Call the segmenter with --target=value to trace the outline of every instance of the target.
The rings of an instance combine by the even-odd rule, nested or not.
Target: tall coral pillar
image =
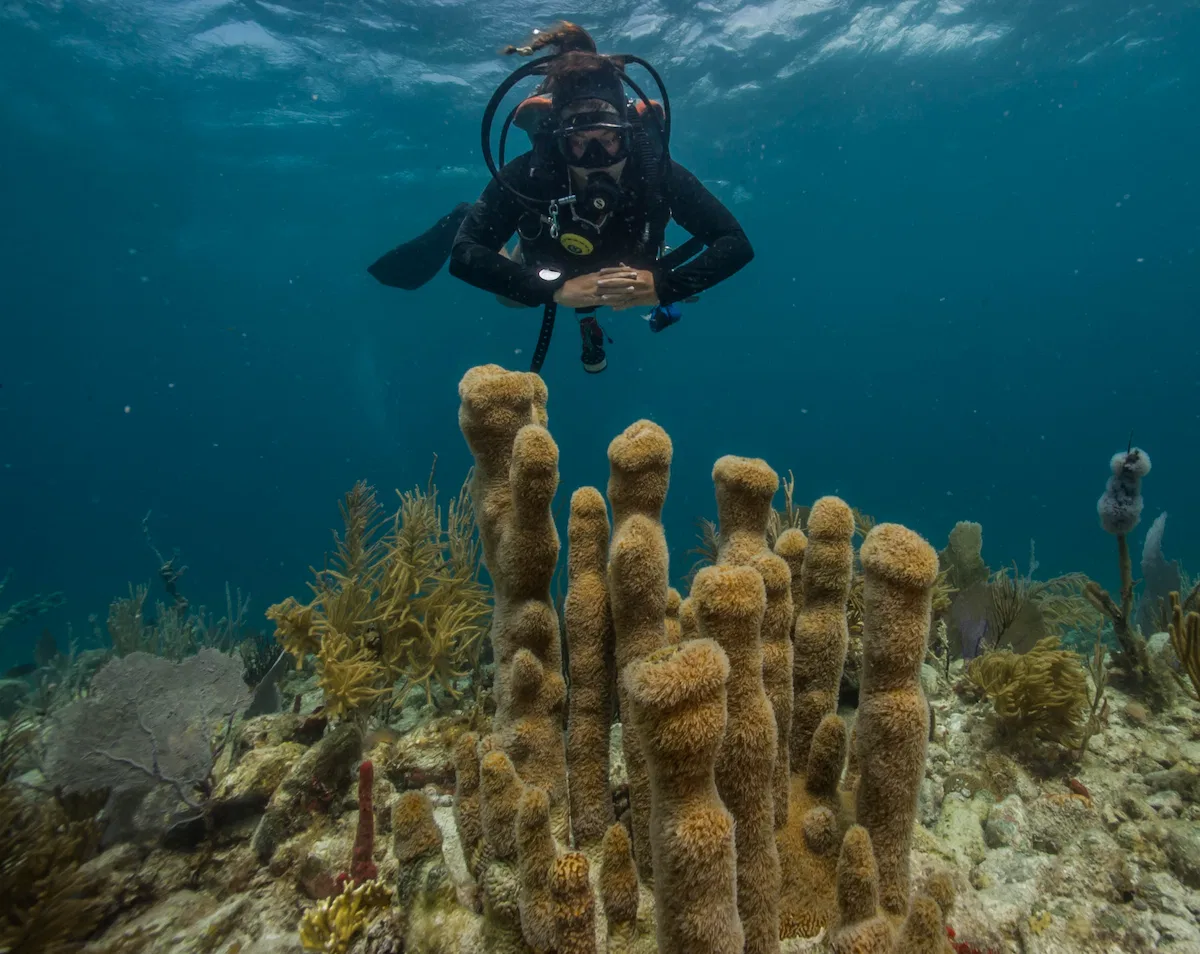
[[[773,778],[771,784],[776,828],[787,824],[790,775],[789,744],[793,706],[793,672],[791,575],[784,559],[772,553],[767,545],[766,532],[772,511],[772,501],[779,485],[778,476],[764,460],[727,455],[719,459],[713,469],[720,533],[718,561],[721,565],[751,566],[759,572],[766,588],[767,603],[761,631],[762,657],[762,683],[774,714],[776,737]]]
[[[715,463],[712,475],[716,493],[719,533],[718,563],[730,565],[744,565],[757,555],[768,549],[765,535],[771,512],[771,503],[779,485],[778,476],[764,460],[725,455]]]
[[[549,792],[556,831],[566,832],[566,758],[560,720],[565,695],[557,614],[550,595],[550,584],[560,549],[550,507],[558,484],[558,449],[546,428],[547,390],[539,376],[486,365],[470,369],[459,384],[459,424],[476,463],[470,486],[479,525],[485,563],[493,581],[494,603],[491,637],[497,662],[495,732],[522,780],[545,787]]]
[[[791,579],[791,592],[793,617],[792,624],[803,604],[803,592],[802,577],[804,557],[807,547],[807,536],[798,528],[789,528],[779,535],[775,543],[774,552],[787,563]]]
[[[629,666],[666,644],[666,620],[668,600],[668,551],[660,516],[668,488],[672,446],[667,433],[649,421],[638,421],[611,442],[609,449],[610,473],[608,494],[613,510],[614,533],[610,550],[608,575],[615,639],[615,659],[622,719],[628,720],[629,704],[622,675]],[[626,731],[621,734],[629,782],[634,855],[640,876],[647,884],[653,880],[650,838],[650,786],[638,732]]]
[[[775,719],[762,682],[763,658],[759,635],[766,603],[764,583],[754,568],[715,566],[700,571],[692,587],[702,636],[714,639],[727,654],[730,670],[727,692],[728,722],[715,767],[718,794],[735,821],[737,868],[737,904],[745,935],[745,954],[776,954],[779,950],[779,912],[780,868],[774,832],[773,779],[776,739]]]
[[[857,792],[857,821],[869,832],[878,868],[880,905],[890,914],[901,917],[908,909],[910,885],[909,857],[920,783],[923,777],[929,725],[928,707],[920,685],[919,670],[925,655],[930,620],[931,590],[938,572],[938,556],[930,545],[914,532],[895,524],[880,524],[871,530],[859,551],[864,573],[864,612],[863,665],[856,735],[860,780]]]
[[[609,525],[606,504],[598,490],[585,486],[572,495],[568,531],[568,588],[563,611],[568,646],[571,683],[569,702],[567,751],[572,834],[576,848],[598,844],[615,817],[609,785],[609,735],[613,705],[610,691],[614,667],[612,618],[606,579],[609,541]]]
[[[765,585],[766,606],[761,629],[763,686],[774,713],[776,729],[776,751],[772,784],[775,827],[782,830],[789,818],[791,773],[789,745],[794,703],[793,671],[794,659],[792,636],[794,618],[789,569],[784,559],[765,551],[750,563],[760,574]]]
[[[623,677],[635,727],[642,742],[652,794],[651,836],[658,954],[742,954],[745,938],[736,904],[736,867],[733,820],[717,792],[713,766],[726,729],[726,686],[730,667],[724,652],[710,639],[697,639],[655,652],[628,667]]]
[[[822,719],[835,711],[848,642],[846,607],[852,577],[854,520],[849,506],[837,497],[822,497],[814,504],[809,517],[807,545],[803,552],[801,576],[803,594],[801,607],[797,614],[794,635],[794,703],[791,739],[791,765],[798,767],[807,766],[811,739]]]

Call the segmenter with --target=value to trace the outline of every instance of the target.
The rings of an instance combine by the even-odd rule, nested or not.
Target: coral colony
[[[1140,521],[1149,458],[1137,447],[1116,455],[1098,512],[1102,529],[1118,539],[1118,597],[1080,573],[1035,580],[1036,560],[994,572],[984,563],[982,526],[959,522],[941,553],[905,526],[876,522],[833,495],[803,507],[766,461],[726,455],[712,469],[716,509],[683,592],[672,587],[662,513],[670,484],[673,442],[659,425],[638,420],[610,442],[608,486],[571,493],[563,544],[554,518],[560,466],[542,378],[487,365],[461,379],[459,425],[475,463],[463,490],[443,507],[434,484],[403,494],[393,515],[360,483],[342,501],[343,528],[306,601],[290,596],[270,607],[274,645],[248,634],[240,595],[218,622],[181,596],[178,570],[168,574],[170,602],[148,611],[145,587],[112,604],[106,650],[61,653],[47,636],[35,661],[0,682],[0,951],[16,954],[300,954],[701,954],[1200,951],[1200,587],[1162,554],[1166,515],[1153,522],[1136,580],[1128,538]],[[0,625],[24,623],[58,596],[17,604]]]

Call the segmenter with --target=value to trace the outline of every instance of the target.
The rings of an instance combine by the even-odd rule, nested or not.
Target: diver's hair
[[[546,76],[552,85],[556,79],[561,79],[567,76],[591,72],[609,75],[618,79],[623,66],[619,58],[588,51],[569,51],[548,65]]]
[[[536,32],[524,46],[507,46],[500,51],[505,55],[531,56],[540,50],[551,48],[558,56],[545,69],[545,78],[537,90],[554,98],[556,88],[570,87],[572,81],[589,74],[599,78],[611,79],[618,89],[623,89],[621,77],[626,62],[623,57],[598,53],[596,43],[587,31],[575,23],[563,20],[547,30]]]
[[[558,93],[565,89],[569,90],[579,82],[580,78],[591,75],[593,81],[607,79],[618,89],[623,89],[621,77],[622,73],[622,62],[617,58],[590,52],[575,51],[566,53],[549,64],[541,90],[555,100],[558,109]]]
[[[530,56],[542,49],[552,46],[560,53],[577,52],[596,54],[597,50],[595,42],[586,30],[576,24],[564,20],[557,23],[549,29],[535,32],[523,46],[508,45],[501,50],[502,55],[513,55]]]

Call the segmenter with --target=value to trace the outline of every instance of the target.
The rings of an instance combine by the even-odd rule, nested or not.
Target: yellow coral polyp
[[[303,605],[293,598],[289,597],[283,601],[268,608],[265,616],[276,623],[276,640],[295,657],[297,668],[302,667],[305,656],[318,652],[320,645],[320,638],[313,628],[313,609],[311,605]]]
[[[345,954],[355,937],[392,903],[392,891],[378,881],[370,880],[357,885],[321,902],[304,914],[300,924],[300,940],[305,950],[326,952],[324,954]]]

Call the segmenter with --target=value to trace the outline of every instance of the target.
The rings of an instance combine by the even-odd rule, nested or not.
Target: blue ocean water
[[[637,417],[653,417],[673,435],[676,457],[666,519],[675,576],[688,570],[696,517],[714,515],[710,467],[725,452],[765,457],[780,473],[793,469],[801,501],[834,492],[879,519],[907,523],[940,547],[956,519],[981,521],[989,563],[1026,565],[1033,538],[1042,576],[1078,569],[1114,586],[1116,549],[1095,518],[1111,455],[1132,438],[1152,456],[1145,521],[1167,509],[1167,554],[1200,568],[1200,108],[1200,2],[1146,4],[996,0],[610,2],[580,11],[540,3],[196,0],[0,0],[0,569],[14,569],[2,601],[62,589],[65,606],[3,637],[0,666],[23,659],[42,625],[79,632],[133,581],[151,581],[159,564],[142,537],[145,514],[160,550],[180,548],[190,600],[223,606],[225,581],[251,594],[254,615],[302,586],[330,542],[340,494],[365,477],[390,505],[392,488],[424,484],[434,453],[441,486],[452,491],[470,463],[456,423],[457,379],[476,362],[527,366],[540,312],[511,310],[445,274],[415,293],[380,287],[364,266],[485,186],[478,125],[490,92],[514,65],[495,51],[564,15],[587,27],[606,51],[634,51],[659,66],[675,111],[673,153],[737,213],[758,252],[750,267],[687,307],[681,324],[653,336],[635,311],[609,316],[609,371],[584,375],[573,328],[560,329],[545,369],[564,489],[607,480],[606,444]]]

